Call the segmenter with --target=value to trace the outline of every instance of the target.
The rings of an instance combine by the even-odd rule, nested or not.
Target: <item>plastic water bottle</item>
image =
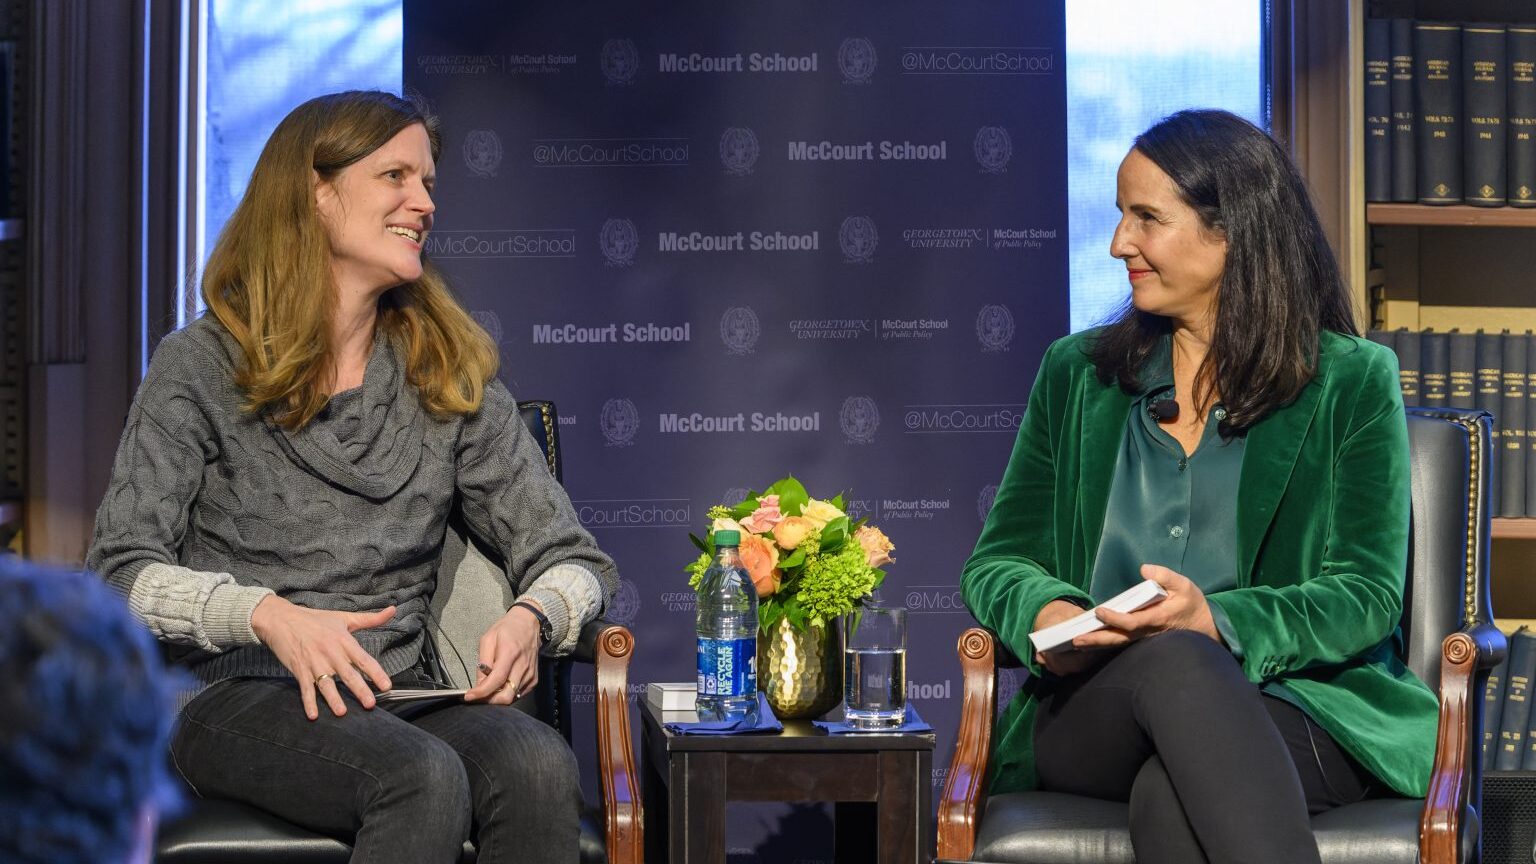
[[[739,531],[721,530],[715,533],[716,558],[704,573],[697,598],[697,712],[702,719],[727,720],[756,717],[758,705],[756,666],[756,649],[758,626],[756,590],[739,557]]]

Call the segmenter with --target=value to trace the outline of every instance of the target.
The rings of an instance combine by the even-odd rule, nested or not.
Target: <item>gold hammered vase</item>
[[[758,684],[778,719],[807,719],[820,717],[842,701],[842,667],[839,642],[835,622],[801,631],[794,628],[787,617],[781,619],[768,631],[758,633]]]

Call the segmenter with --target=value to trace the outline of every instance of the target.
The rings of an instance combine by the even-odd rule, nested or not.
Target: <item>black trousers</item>
[[[1191,632],[1168,632],[1133,643],[1090,670],[1046,684],[1033,736],[1041,789],[1129,802],[1131,836],[1138,864],[1209,862],[1269,862],[1297,864],[1320,861],[1307,815],[1368,797],[1392,794],[1299,709],[1283,700],[1263,695],[1243,674],[1231,652],[1209,637]]]

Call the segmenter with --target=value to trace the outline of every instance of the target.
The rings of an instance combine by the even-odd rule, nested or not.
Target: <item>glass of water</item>
[[[868,730],[892,729],[905,723],[906,684],[905,665],[906,610],[873,605],[850,614],[847,619],[844,669],[845,719],[854,728]]]

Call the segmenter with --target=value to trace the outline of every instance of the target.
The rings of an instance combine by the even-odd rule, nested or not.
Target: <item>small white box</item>
[[[697,686],[695,682],[670,683],[666,682],[654,682],[648,684],[646,689],[647,701],[661,711],[667,712],[678,711],[694,711],[696,706]]]

